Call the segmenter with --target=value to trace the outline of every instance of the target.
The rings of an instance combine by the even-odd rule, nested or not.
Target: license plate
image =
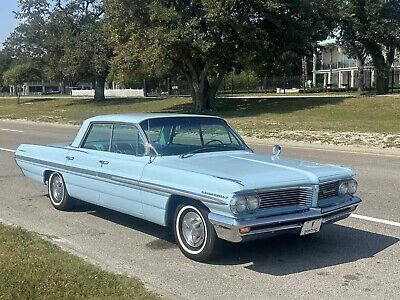
[[[303,224],[300,235],[306,235],[316,233],[320,231],[320,228],[322,223],[322,219],[317,219],[315,220],[307,221]]]

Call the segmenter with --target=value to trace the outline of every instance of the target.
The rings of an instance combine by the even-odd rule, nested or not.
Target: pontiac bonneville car
[[[344,167],[290,159],[280,157],[280,146],[274,146],[271,155],[262,155],[254,153],[237,133],[222,118],[199,115],[156,114],[99,115],[85,121],[71,145],[43,145],[23,144],[18,147],[15,157],[17,163],[26,176],[43,184],[47,184],[51,203],[57,210],[67,210],[78,199],[137,217],[172,228],[177,243],[184,255],[197,261],[206,261],[214,254],[221,239],[237,243],[253,239],[264,238],[276,233],[293,233],[304,235],[318,232],[322,226],[348,217],[362,200],[355,196],[357,187],[353,171]]]

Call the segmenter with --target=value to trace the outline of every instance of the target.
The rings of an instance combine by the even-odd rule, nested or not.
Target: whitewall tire
[[[189,258],[198,261],[204,262],[212,258],[217,252],[217,245],[219,241],[212,224],[207,219],[208,212],[199,205],[197,205],[186,203],[182,203],[176,209],[174,218],[173,229],[176,242],[184,255]]]
[[[50,199],[51,204],[58,210],[66,210],[72,206],[72,200],[68,194],[64,180],[61,174],[57,172],[53,172],[50,176],[48,182],[48,192]]]

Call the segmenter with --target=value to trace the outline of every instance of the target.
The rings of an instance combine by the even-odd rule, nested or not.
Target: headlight
[[[339,189],[338,192],[340,196],[344,196],[344,195],[348,194],[349,189],[348,184],[348,182],[343,182],[339,185]]]
[[[357,181],[353,179],[348,182],[348,193],[352,195],[356,193],[358,185]]]
[[[352,195],[356,193],[358,184],[357,185],[357,181],[353,179],[340,183],[338,192],[339,196],[343,196],[347,194],[348,194]]]
[[[258,209],[260,204],[260,198],[258,196],[254,195],[250,196],[248,196],[246,197],[247,201],[247,206],[248,210],[253,211]]]
[[[230,206],[230,208],[233,214],[239,214],[245,211],[250,211],[250,212],[254,211],[258,209],[260,204],[260,199],[258,196],[254,195],[251,195],[247,196],[234,196],[231,201]]]
[[[247,208],[247,202],[245,197],[241,196],[236,196],[234,197],[233,197],[230,204],[230,208],[233,214],[238,214],[244,212]]]

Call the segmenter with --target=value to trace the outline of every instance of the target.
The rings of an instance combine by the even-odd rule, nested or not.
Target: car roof
[[[133,113],[131,114],[117,114],[101,115],[90,118],[85,121],[88,122],[110,122],[133,123],[139,123],[145,120],[157,118],[163,118],[186,117],[191,117],[214,118],[218,118],[220,117],[204,115],[188,114],[164,113]]]

